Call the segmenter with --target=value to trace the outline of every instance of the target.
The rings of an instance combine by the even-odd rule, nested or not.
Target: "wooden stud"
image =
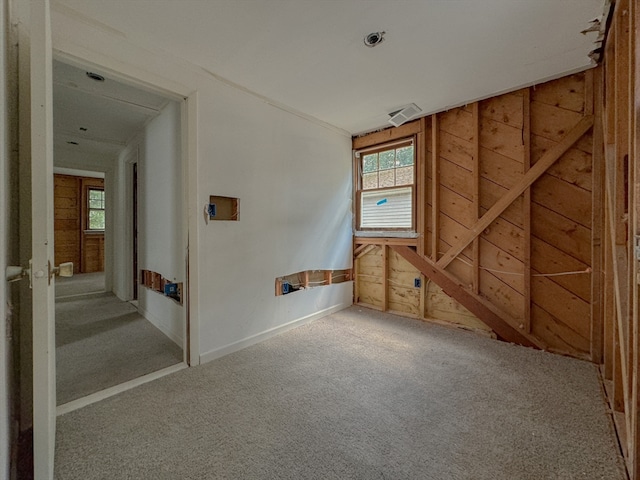
[[[388,296],[389,285],[388,284],[389,272],[388,245],[382,245],[382,254],[383,258],[382,263],[382,275],[383,289],[382,308],[383,312],[388,310]]]
[[[638,32],[640,25],[640,9],[636,2],[630,2],[630,29],[630,58],[631,62],[630,89],[630,96],[633,100],[632,111],[630,118],[631,144],[631,158],[629,164],[633,179],[630,185],[630,192],[631,196],[629,208],[631,232],[634,237],[640,234],[640,180],[640,75],[640,36]],[[631,282],[632,300],[632,306],[631,317],[634,345],[632,388],[632,416],[631,429],[628,436],[632,441],[630,448],[632,463],[630,470],[631,477],[635,480],[640,479],[640,336],[640,326],[639,311],[640,294],[638,280],[640,273],[640,265],[632,250]],[[630,243],[634,244],[635,240]]]
[[[562,140],[546,152],[538,161],[505,195],[500,198],[466,234],[462,235],[457,245],[453,246],[437,263],[440,268],[444,268],[460,253],[468,246],[470,242],[492,223],[517,198],[528,188],[577,141],[593,126],[593,115],[583,118],[564,136]]]
[[[511,342],[530,347],[543,348],[542,342],[520,331],[511,325],[510,321],[490,302],[479,295],[467,290],[450,274],[439,268],[431,261],[417,254],[417,252],[406,246],[390,246],[394,250],[408,261],[421,272],[443,289],[445,293],[453,298],[473,313],[497,333],[502,338]]]
[[[523,226],[524,230],[523,241],[524,242],[523,249],[524,256],[523,263],[524,285],[524,301],[523,322],[525,330],[530,333],[532,328],[531,315],[531,303],[532,299],[531,284],[531,239],[532,235],[531,220],[531,205],[532,197],[531,186],[525,190],[522,204],[523,210]],[[523,118],[522,139],[524,148],[523,165],[523,172],[525,176],[531,167],[531,118],[530,109],[531,99],[530,97],[531,93],[529,87],[523,91]]]
[[[604,328],[603,291],[603,251],[602,247],[604,220],[604,199],[603,194],[605,170],[603,159],[603,141],[602,112],[603,103],[602,78],[603,71],[601,66],[587,72],[588,84],[591,88],[585,88],[585,111],[592,111],[595,102],[594,119],[594,140],[592,162],[592,185],[591,250],[592,267],[591,284],[591,331],[590,336],[592,361],[598,365],[602,363],[604,358],[603,345]]]
[[[431,178],[432,186],[431,191],[432,195],[431,200],[431,208],[432,216],[431,225],[432,229],[431,233],[432,235],[431,244],[432,248],[431,257],[434,261],[438,261],[439,239],[439,215],[440,205],[439,201],[440,193],[440,181],[439,138],[439,129],[438,114],[431,115],[432,129],[432,167]]]
[[[473,125],[473,168],[472,172],[473,178],[473,189],[472,193],[473,203],[473,220],[477,222],[481,215],[480,202],[480,176],[481,172],[480,157],[480,126],[479,103],[475,101],[472,105]],[[473,273],[472,283],[473,293],[478,294],[480,290],[480,246],[479,237],[473,239],[472,253]]]
[[[416,231],[418,234],[417,248],[420,255],[425,255],[426,233],[426,209],[427,205],[426,198],[427,179],[426,164],[426,117],[420,118],[420,130],[417,134],[416,139],[416,183],[416,206],[415,210],[416,226]]]

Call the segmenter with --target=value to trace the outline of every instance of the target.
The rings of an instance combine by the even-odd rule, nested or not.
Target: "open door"
[[[49,0],[30,0],[28,45],[19,44],[21,55],[29,55],[29,75],[20,79],[20,88],[25,88],[29,82],[30,102],[30,112],[21,109],[20,114],[29,117],[29,123],[21,121],[21,128],[30,131],[30,142],[25,142],[30,148],[31,166],[30,170],[31,200],[31,253],[32,263],[30,275],[32,307],[33,413],[33,451],[35,479],[53,479],[56,423],[55,322],[54,268],[52,263],[54,258],[53,171],[52,63],[52,57]],[[21,174],[21,180],[28,184],[27,175]],[[28,219],[23,218],[21,222],[28,223]],[[28,160],[25,155],[20,162]]]

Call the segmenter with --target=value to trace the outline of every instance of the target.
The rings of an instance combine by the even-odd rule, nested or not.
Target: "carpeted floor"
[[[58,418],[55,476],[59,480],[85,479],[423,479],[427,480],[624,479],[623,467],[602,395],[596,367],[588,363],[503,343],[469,333],[353,307],[204,365],[187,369]]]
[[[60,299],[56,302],[56,353],[57,401],[59,405],[179,363],[183,360],[182,349],[139,314],[135,308],[127,302],[123,302],[113,295],[105,293],[101,296],[82,296]]]
[[[77,274],[72,277],[56,277],[55,284],[55,294],[56,298],[77,295],[100,292],[105,292],[105,281],[104,272],[91,273]]]

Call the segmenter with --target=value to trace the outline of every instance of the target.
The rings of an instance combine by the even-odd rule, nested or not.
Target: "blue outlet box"
[[[164,287],[164,294],[168,296],[174,296],[178,294],[178,285],[175,283],[166,283]]]
[[[208,206],[208,213],[210,218],[212,218],[216,216],[217,212],[216,204],[214,203],[210,203]]]
[[[421,279],[419,278],[415,278],[414,281],[414,287],[416,288],[420,288],[421,286]]]
[[[290,284],[287,282],[283,282],[282,285],[282,292],[283,294],[287,294],[290,293]]]

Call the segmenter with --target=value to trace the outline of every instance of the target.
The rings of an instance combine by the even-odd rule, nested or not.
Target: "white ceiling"
[[[116,81],[107,76],[103,82],[98,82],[86,76],[87,70],[59,62],[54,60],[53,70],[54,147],[59,148],[75,149],[85,152],[94,152],[110,154],[116,154],[124,148],[129,140],[139,133],[146,123],[160,112],[169,101],[163,97]]]
[[[597,32],[581,34],[591,21],[602,16],[606,0],[210,0],[54,0],[58,4],[120,32],[137,43],[178,56],[265,97],[352,133],[357,133],[387,126],[388,113],[406,104],[415,103],[427,114],[589,67],[588,53],[596,47]],[[367,48],[362,41],[367,33],[386,30],[385,42],[373,48]]]

